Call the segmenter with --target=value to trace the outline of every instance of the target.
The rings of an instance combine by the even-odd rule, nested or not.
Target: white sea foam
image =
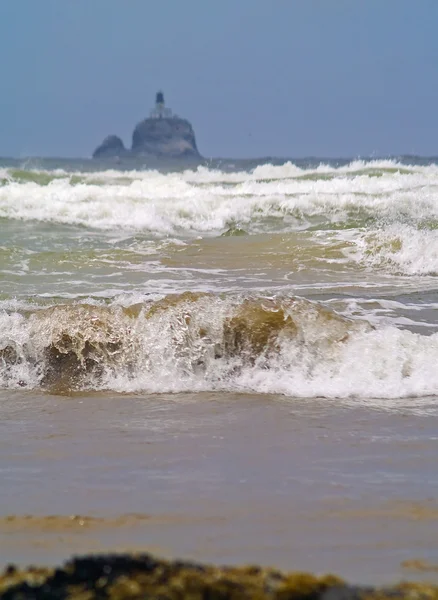
[[[307,352],[285,344],[275,369],[266,372],[255,368],[242,374],[237,383],[244,387],[258,392],[281,393],[289,396],[340,398],[354,397],[359,398],[387,398],[418,397],[438,394],[438,374],[436,368],[438,357],[438,334],[423,336],[393,327],[387,327],[375,331],[354,335],[344,346],[336,348],[336,352],[320,357],[316,363],[308,360]]]
[[[410,225],[400,224],[393,224],[388,226],[364,232],[350,232],[343,236],[351,244],[343,251],[349,259],[373,268],[380,268],[395,274],[410,275],[438,275],[438,230],[419,229]]]
[[[435,200],[438,187],[438,167],[412,167],[411,172],[395,173],[382,171],[379,177],[371,177],[366,170],[371,163],[352,164],[342,169],[321,166],[311,172],[318,174],[326,169],[337,176],[331,179],[302,179],[290,177],[295,171],[310,173],[290,164],[277,167],[270,165],[258,167],[251,173],[222,173],[203,170],[165,175],[154,171],[119,173],[82,174],[84,180],[90,179],[95,183],[73,183],[70,177],[58,176],[45,186],[32,181],[23,183],[12,181],[0,187],[0,217],[15,219],[44,221],[84,226],[97,229],[123,229],[131,231],[149,231],[163,236],[181,233],[219,233],[235,222],[253,231],[264,231],[264,219],[277,218],[276,228],[280,230],[306,226],[316,217],[337,224],[353,219],[369,218],[393,221],[426,221],[438,219],[438,205]],[[382,162],[372,168],[383,168]]]
[[[393,160],[375,160],[371,161],[355,160],[343,166],[337,167],[322,163],[315,167],[301,167],[289,161],[279,165],[268,163],[256,167],[250,171],[223,171],[217,168],[209,168],[205,166],[200,166],[194,170],[187,170],[178,175],[182,179],[191,183],[205,184],[214,183],[237,183],[252,180],[277,180],[329,175],[334,177],[338,176],[365,175],[379,175],[387,171],[389,175],[401,173],[413,174],[419,173],[426,177],[438,177],[438,165],[421,166],[405,165]],[[105,181],[123,179],[148,179],[152,176],[161,176],[157,170],[130,170],[126,171],[114,170],[107,170],[98,172],[88,173],[75,172],[75,176],[83,176],[91,180]]]
[[[356,333],[347,343],[322,350],[313,346],[290,340],[283,341],[279,354],[260,361],[253,366],[248,365],[241,367],[239,360],[216,360],[209,363],[205,372],[197,374],[196,369],[188,368],[189,361],[175,361],[174,348],[169,353],[169,339],[158,336],[148,342],[147,348],[152,340],[155,345],[154,357],[147,352],[148,360],[142,363],[150,368],[138,369],[134,376],[116,372],[110,373],[99,387],[114,389],[119,392],[145,392],[226,391],[280,394],[291,397],[351,398],[394,398],[438,395],[438,373],[436,367],[438,359],[438,334],[423,336],[400,330],[394,327],[388,327],[377,331]],[[190,363],[195,362],[198,356],[196,352],[189,357]]]

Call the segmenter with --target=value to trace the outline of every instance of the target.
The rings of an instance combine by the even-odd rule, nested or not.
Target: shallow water
[[[24,165],[0,160],[0,518],[0,562],[49,562],[73,552],[119,548],[155,549],[164,554],[222,562],[257,561],[290,569],[333,571],[362,583],[416,576],[401,564],[414,559],[437,563],[437,507],[434,498],[438,482],[434,467],[438,387],[437,203],[438,167],[433,161],[405,160],[260,164],[235,163],[168,172],[71,162]]]
[[[33,515],[88,515],[98,519],[81,527],[76,521],[25,519],[0,522],[0,561],[51,563],[78,551],[150,548],[165,556],[180,556],[221,563],[259,562],[289,569],[333,571],[359,582],[383,582],[426,576],[403,568],[401,563],[417,559],[437,563],[436,529],[438,505],[432,491],[437,489],[435,423],[422,414],[429,409],[435,415],[435,399],[430,399],[416,410],[406,401],[391,405],[386,412],[363,403],[361,409],[339,401],[287,399],[279,396],[215,394],[132,396],[102,394],[67,398],[18,392],[2,393],[0,452],[0,505],[4,514]]]

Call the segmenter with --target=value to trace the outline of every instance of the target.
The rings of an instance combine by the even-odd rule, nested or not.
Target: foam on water
[[[338,237],[347,243],[343,250],[343,254],[351,261],[373,269],[383,270],[398,275],[438,275],[438,233],[436,229],[424,229],[404,224],[394,223],[388,226],[375,229],[343,232]]]
[[[438,205],[436,198],[438,187],[438,166],[403,165],[394,161],[354,161],[339,168],[324,164],[311,168],[302,168],[289,162],[282,165],[259,165],[251,171],[228,172],[200,167],[196,170],[165,174],[152,170],[84,172],[2,169],[0,191],[0,218],[11,220],[78,226],[93,239],[105,235],[115,240],[137,234],[146,235],[151,239],[169,238],[186,241],[201,236],[217,236],[229,231],[243,230],[249,234],[266,233],[309,232],[307,240],[299,239],[291,249],[299,269],[312,270],[334,266],[405,276],[435,276],[438,272]],[[25,262],[18,263],[18,255],[13,247],[5,264],[3,274],[24,273]]]
[[[217,234],[236,222],[253,231],[296,229],[327,223],[351,227],[350,221],[366,222],[370,219],[435,223],[438,219],[438,206],[435,200],[438,183],[438,170],[436,166],[406,168],[389,161],[381,161],[376,163],[354,163],[338,169],[323,165],[315,169],[303,170],[290,163],[280,166],[266,165],[258,167],[249,173],[224,173],[203,168],[190,172],[163,174],[153,171],[80,173],[81,182],[77,182],[64,172],[54,173],[51,181],[44,185],[34,181],[7,180],[0,188],[0,217],[11,219],[34,220],[90,227],[96,229],[123,229],[131,231],[148,231],[159,235],[200,233],[205,234]],[[331,173],[333,178],[308,179],[304,178],[324,174]]]
[[[369,175],[379,177],[385,174],[405,174],[420,173],[425,176],[436,177],[438,173],[438,165],[434,164],[421,165],[417,164],[405,164],[393,159],[380,159],[376,160],[354,160],[339,166],[334,166],[328,163],[321,162],[315,166],[300,166],[289,161],[279,164],[265,163],[257,166],[250,170],[222,170],[216,167],[200,166],[195,169],[188,169],[177,174],[185,180],[196,183],[228,182],[234,183],[250,179],[262,180],[298,178],[305,176],[321,175],[348,176],[359,174]],[[30,179],[34,176],[45,175],[56,177],[81,178],[85,180],[98,181],[148,179],[152,176],[161,176],[160,172],[154,169],[123,169],[89,170],[82,171],[59,168],[51,169],[16,167],[0,167],[0,178],[19,181]]]
[[[217,296],[209,294],[182,294],[126,307],[82,304],[59,305],[39,310],[3,310],[0,314],[0,381],[2,387],[42,387],[64,392],[76,389],[109,389],[121,392],[246,391],[283,394],[293,397],[362,398],[386,398],[417,397],[438,394],[438,334],[425,336],[392,327],[374,328],[364,321],[348,319],[308,300],[286,296]]]

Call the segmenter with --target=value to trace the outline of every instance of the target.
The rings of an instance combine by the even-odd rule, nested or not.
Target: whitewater
[[[0,385],[3,389],[44,390],[57,393],[88,391],[131,393],[209,392],[279,394],[292,398],[382,399],[382,403],[403,398],[424,398],[429,408],[438,392],[438,292],[438,164],[415,159],[328,161],[248,165],[238,161],[170,172],[75,163],[26,165],[0,161]]]

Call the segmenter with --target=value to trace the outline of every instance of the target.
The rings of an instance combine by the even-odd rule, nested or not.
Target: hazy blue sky
[[[181,116],[189,118],[195,129],[199,149],[204,156],[350,156],[407,153],[438,155],[438,0],[156,0],[0,0],[0,49],[2,57],[0,107],[0,155],[88,156],[107,133],[116,133],[130,146],[133,125],[150,112],[156,90],[163,88],[168,105]]]

